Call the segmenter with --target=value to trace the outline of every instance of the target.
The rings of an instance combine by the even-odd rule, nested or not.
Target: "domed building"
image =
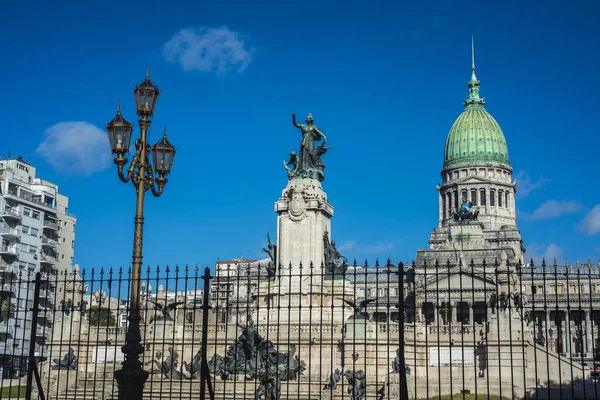
[[[452,126],[448,135],[444,151],[444,159],[441,175],[442,183],[438,186],[439,214],[438,225],[431,234],[429,242],[431,248],[419,250],[417,254],[417,264],[422,265],[425,259],[430,266],[437,260],[445,264],[448,260],[455,265],[463,258],[463,264],[473,261],[479,265],[485,260],[489,264],[506,261],[510,263],[522,262],[524,251],[521,236],[517,227],[515,202],[516,182],[512,180],[512,169],[509,160],[507,143],[503,132],[496,120],[486,111],[484,99],[479,95],[480,83],[475,74],[475,67],[473,62],[471,79],[468,83],[469,97],[464,103],[464,109]]]

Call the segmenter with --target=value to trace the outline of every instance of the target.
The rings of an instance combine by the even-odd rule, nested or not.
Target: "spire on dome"
[[[485,103],[483,98],[479,97],[479,91],[480,81],[477,79],[475,71],[474,46],[474,39],[472,35],[472,72],[470,81],[468,82],[469,94],[469,98],[465,102],[465,106],[472,105],[482,105]]]

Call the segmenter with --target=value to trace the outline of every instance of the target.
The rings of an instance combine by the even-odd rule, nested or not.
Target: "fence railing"
[[[384,265],[337,265],[333,275],[329,265],[273,266],[267,263],[237,264],[237,275],[226,275],[219,267],[208,274],[208,303],[203,303],[203,269],[186,267],[143,270],[141,282],[141,327],[143,368],[150,373],[142,398],[200,398],[202,377],[208,377],[216,399],[428,399],[451,398],[472,399],[587,399],[600,398],[600,298],[593,292],[600,283],[599,266],[561,269],[547,266],[481,265],[396,265],[389,262]],[[0,313],[0,390],[23,390],[33,363],[40,372],[41,389],[32,383],[34,398],[71,399],[114,399],[118,397],[114,373],[125,359],[121,349],[126,340],[131,272],[119,268],[49,275],[37,282],[33,273],[0,274],[2,293]],[[35,294],[40,295],[37,316],[32,311]],[[557,283],[565,285],[565,294],[556,293]],[[219,290],[227,290],[227,297],[220,296]]]

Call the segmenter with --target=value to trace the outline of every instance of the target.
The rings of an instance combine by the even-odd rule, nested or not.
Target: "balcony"
[[[36,337],[41,338],[49,339],[50,337],[50,329],[47,327],[42,326],[38,326],[36,330]]]
[[[19,255],[19,251],[16,247],[4,246],[0,246],[0,255],[17,256]]]
[[[12,228],[6,225],[2,225],[1,227],[0,225],[0,236],[11,238],[16,238],[20,237],[20,232],[17,228]]]
[[[55,221],[50,220],[48,219],[44,219],[43,224],[43,228],[57,231],[58,229],[58,223]]]
[[[19,220],[22,218],[22,214],[18,209],[11,207],[5,207],[2,211],[0,208],[0,217],[4,218],[5,219],[10,219]]]
[[[56,240],[44,237],[42,239],[42,246],[51,247],[51,248],[55,248],[57,244],[57,242]]]
[[[55,264],[56,260],[53,256],[42,254],[40,258],[40,262],[42,263],[51,264]]]
[[[14,336],[14,327],[5,322],[1,322],[3,323],[0,323],[0,334],[4,334]]]
[[[4,340],[0,340],[0,354],[13,354],[14,348],[14,340],[12,339],[6,339]]]

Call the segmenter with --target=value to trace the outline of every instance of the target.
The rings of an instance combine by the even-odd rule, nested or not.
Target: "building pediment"
[[[456,183],[459,184],[473,184],[490,183],[489,179],[483,177],[477,176],[472,176],[474,175],[470,176],[467,176],[459,179]]]
[[[494,274],[490,273],[484,273],[484,271],[476,269],[471,272],[471,268],[460,267],[456,266],[445,273],[441,272],[427,277],[425,286],[426,290],[472,290],[486,290],[490,291],[495,289],[496,285],[496,280]]]

